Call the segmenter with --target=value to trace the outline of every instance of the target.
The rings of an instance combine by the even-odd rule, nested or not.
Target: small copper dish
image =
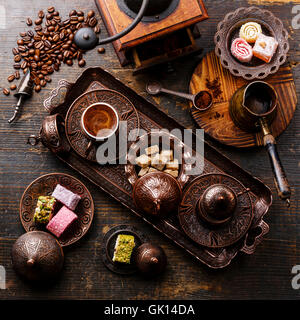
[[[111,271],[115,273],[125,275],[129,275],[137,272],[138,271],[137,267],[135,263],[134,254],[135,256],[135,250],[144,243],[146,243],[150,240],[138,230],[134,227],[130,225],[119,225],[110,229],[105,235],[102,242],[102,246],[101,250],[102,260],[105,266]],[[113,261],[114,250],[116,241],[119,234],[131,235],[134,236],[136,245],[133,251],[131,258],[131,264],[124,264]]]
[[[215,52],[220,59],[222,66],[230,71],[233,75],[242,77],[247,80],[260,79],[265,79],[268,75],[276,73],[281,65],[285,63],[289,49],[288,36],[287,30],[285,29],[281,20],[274,16],[272,12],[256,7],[242,7],[233,12],[228,13],[223,20],[218,25],[214,40],[216,45]],[[260,24],[264,35],[274,37],[279,43],[277,50],[269,64],[255,57],[248,63],[243,63],[239,61],[232,55],[230,50],[233,40],[239,37],[239,30],[241,26],[248,22],[256,22]]]
[[[44,227],[36,225],[33,219],[35,209],[38,197],[41,195],[50,196],[58,183],[59,184],[82,197],[75,211],[79,219],[73,223],[70,227],[58,240],[61,246],[67,246],[76,242],[84,236],[90,228],[94,214],[94,205],[92,197],[90,193],[84,184],[75,178],[67,174],[61,173],[50,173],[42,176],[33,181],[26,189],[23,194],[20,203],[20,220],[26,232],[33,231],[44,231],[48,232]],[[59,206],[58,208],[55,210],[59,210]]]

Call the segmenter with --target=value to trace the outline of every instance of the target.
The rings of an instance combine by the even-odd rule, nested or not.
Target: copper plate
[[[250,196],[249,197],[248,190],[239,181],[229,175],[221,174],[207,174],[194,179],[184,192],[179,209],[179,218],[181,226],[187,235],[194,241],[203,246],[211,248],[220,248],[232,245],[245,235],[250,228],[253,216],[253,209]],[[236,195],[238,200],[236,208],[230,221],[214,228],[210,227],[199,218],[197,211],[197,203],[207,188],[214,185],[223,185],[229,187]]]
[[[81,123],[81,117],[86,108],[92,104],[98,102],[108,103],[115,108],[118,113],[120,121],[127,121],[127,134],[134,129],[139,129],[139,119],[137,111],[133,105],[124,95],[112,90],[92,90],[79,96],[72,104],[66,116],[65,122],[66,134],[69,142],[74,151],[82,157],[88,160],[96,162],[96,153],[98,144],[94,143],[90,151],[87,154],[87,148],[90,141],[84,134],[81,128],[80,121]],[[121,139],[126,138],[117,134],[116,144],[117,146],[116,150],[119,152],[119,138]],[[121,155],[117,156],[114,160],[126,155],[127,150]]]
[[[34,212],[36,206],[37,200],[40,195],[51,195],[58,183],[71,191],[81,196],[81,199],[75,211],[78,216],[78,220],[74,222],[70,228],[58,240],[61,246],[66,246],[71,245],[84,236],[90,227],[94,214],[94,205],[92,197],[90,193],[83,183],[71,176],[63,173],[50,173],[42,176],[33,181],[26,189],[23,194],[20,203],[20,216],[21,222],[26,232],[39,230],[46,231],[46,228],[40,227],[35,224],[33,220]]]
[[[132,255],[131,260],[134,261],[133,257],[135,253],[136,248],[137,248],[142,244],[148,242],[149,239],[134,227],[130,225],[120,225],[112,228],[106,233],[103,239],[101,251],[102,257],[103,262],[107,268],[113,272],[120,274],[132,274],[137,272],[137,268],[135,264],[131,262],[131,264],[124,264],[115,262],[114,263],[112,259],[114,254],[114,249],[117,238],[119,234],[132,235],[135,237],[135,243],[136,245],[133,251]]]
[[[276,73],[281,65],[285,63],[289,49],[288,37],[288,33],[280,19],[274,16],[272,12],[256,7],[250,7],[248,8],[242,7],[233,12],[228,13],[223,20],[218,24],[217,31],[214,39],[216,44],[215,53],[220,59],[222,66],[230,71],[233,75],[242,77],[247,80],[260,79],[266,78],[268,75]],[[238,37],[240,27],[244,24],[251,21],[256,22],[262,26],[263,32],[265,35],[274,37],[279,43],[277,50],[270,63],[266,63],[261,60],[254,57],[250,63],[243,63],[234,58],[230,49],[232,41]]]

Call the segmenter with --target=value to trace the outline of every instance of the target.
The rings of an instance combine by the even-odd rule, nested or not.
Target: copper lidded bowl
[[[12,263],[15,270],[20,276],[30,281],[40,281],[44,282],[53,280],[59,275],[62,269],[64,261],[64,256],[62,248],[54,236],[42,231],[33,231],[24,234],[17,239],[12,248],[11,256],[12,258]]]
[[[272,12],[256,7],[242,7],[233,12],[228,13],[223,20],[218,25],[214,40],[216,45],[215,52],[220,59],[222,66],[230,71],[233,75],[242,77],[247,80],[260,79],[265,79],[268,75],[276,73],[281,65],[285,63],[289,49],[288,37],[288,33],[280,19],[274,16]],[[239,30],[242,25],[250,21],[259,23],[262,27],[263,34],[274,37],[278,42],[278,48],[270,63],[266,63],[259,59],[254,57],[249,63],[243,63],[236,59],[231,53],[230,47],[233,40],[239,37]]]

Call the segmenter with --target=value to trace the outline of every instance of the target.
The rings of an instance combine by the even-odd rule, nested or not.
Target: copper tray
[[[182,230],[176,212],[165,219],[158,220],[153,217],[147,216],[137,210],[132,199],[132,187],[125,176],[124,165],[99,165],[81,158],[74,150],[64,153],[56,153],[55,149],[51,149],[58,158],[80,173],[129,209],[134,213],[199,260],[212,268],[221,268],[227,266],[240,250],[249,254],[254,253],[256,246],[262,241],[263,237],[268,231],[268,226],[262,219],[267,212],[272,202],[272,195],[270,189],[259,180],[251,175],[226,157],[221,154],[210,145],[205,142],[205,161],[203,174],[214,173],[224,173],[232,176],[241,182],[245,187],[251,189],[249,193],[253,206],[254,215],[249,232],[236,243],[225,248],[208,249],[199,245],[190,239]],[[140,127],[148,132],[152,129],[166,128],[170,131],[175,128],[182,130],[185,128],[126,86],[103,69],[95,67],[85,70],[75,83],[70,83],[65,80],[59,81],[59,86],[51,92],[50,97],[43,102],[45,107],[51,114],[60,113],[64,118],[72,102],[85,91],[97,89],[112,89],[126,96],[133,104],[138,112],[140,120]]]

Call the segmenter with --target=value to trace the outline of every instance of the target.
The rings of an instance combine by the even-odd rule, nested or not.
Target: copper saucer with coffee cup
[[[118,131],[119,125],[119,116],[117,112],[114,107],[107,103],[102,102],[98,102],[89,106],[83,113],[81,117],[81,128],[85,136],[90,140],[86,150],[87,155],[90,151],[93,143],[98,143],[103,142],[107,140],[111,137]]]

